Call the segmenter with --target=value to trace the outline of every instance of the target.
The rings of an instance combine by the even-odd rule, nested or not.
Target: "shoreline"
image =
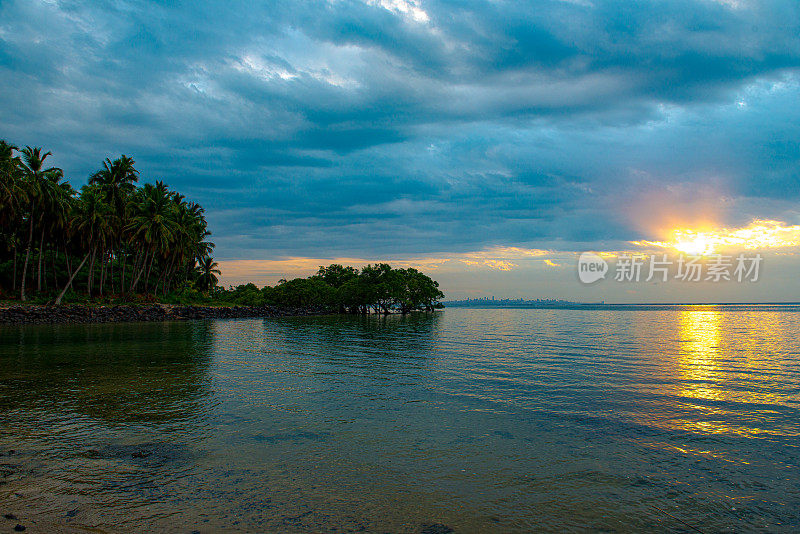
[[[49,324],[70,324],[169,321],[238,318],[281,317],[295,316],[322,315],[330,312],[317,308],[281,308],[274,306],[218,306],[194,305],[144,304],[97,305],[68,304],[59,306],[37,305],[16,305],[0,308],[0,325]]]

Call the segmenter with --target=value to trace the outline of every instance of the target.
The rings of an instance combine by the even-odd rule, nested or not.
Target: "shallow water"
[[[20,522],[33,530],[69,529],[120,532],[167,531],[384,532],[641,531],[703,532],[756,531],[785,532],[800,531],[800,312],[684,308],[671,310],[456,310],[403,317],[328,317],[143,324],[0,327],[0,531]],[[2,519],[4,513],[16,514],[18,522]]]

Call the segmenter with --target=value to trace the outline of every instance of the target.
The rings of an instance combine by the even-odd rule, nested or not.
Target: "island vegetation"
[[[134,159],[125,155],[113,160],[107,158],[78,191],[71,186],[61,169],[46,165],[51,153],[30,145],[20,149],[0,139],[0,299],[41,304],[82,303],[148,303],[265,306],[320,309],[344,313],[402,313],[439,308],[443,294],[434,280],[414,268],[394,268],[384,262],[357,269],[336,264],[321,268],[311,277],[280,281],[276,286],[259,287],[251,283],[225,289],[218,285],[220,270],[211,255],[214,248],[202,207],[160,181],[140,185]]]

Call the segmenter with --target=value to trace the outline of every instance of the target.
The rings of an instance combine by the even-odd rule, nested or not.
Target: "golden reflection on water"
[[[781,325],[769,320],[773,317],[764,313],[754,316],[733,315],[713,310],[682,310],[678,322],[679,353],[677,359],[680,388],[678,395],[688,400],[701,416],[694,420],[681,420],[677,426],[697,433],[710,434],[732,433],[747,437],[762,436],[766,434],[781,435],[793,432],[788,429],[765,430],[760,423],[775,407],[790,403],[786,396],[772,391],[773,382],[782,370],[782,342],[786,334]]]
[[[683,395],[694,398],[720,400],[720,391],[713,386],[719,375],[717,363],[720,353],[720,333],[721,313],[717,311],[698,311],[689,310],[681,312],[679,319],[680,337],[682,344],[681,372],[686,388]]]

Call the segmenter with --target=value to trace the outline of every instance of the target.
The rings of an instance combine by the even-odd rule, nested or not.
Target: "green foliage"
[[[204,257],[199,262],[199,263],[195,269],[197,277],[198,286],[207,291],[216,286],[218,280],[216,275],[222,274],[221,273],[216,262],[215,263],[211,257]]]
[[[321,266],[320,267],[316,275],[311,278],[319,279],[334,288],[339,288],[346,283],[358,277],[358,270],[349,266],[346,267],[339,264],[333,264],[327,267]]]
[[[406,313],[419,310],[430,311],[441,307],[439,300],[445,296],[438,288],[438,283],[415,269],[395,269],[386,264],[369,265],[360,270],[335,264],[328,267],[321,267],[317,274],[307,278],[298,278],[258,289],[253,283],[236,286],[227,290],[217,289],[211,297],[213,302],[243,305],[270,305],[287,308],[313,308],[343,313]]]
[[[161,301],[168,304],[185,305],[207,304],[211,302],[208,296],[196,288],[194,281],[187,281],[182,283],[174,290],[162,298]]]
[[[21,300],[56,302],[74,300],[81,294],[96,301],[118,298],[128,301],[155,300],[157,296],[188,300],[195,298],[193,294],[183,294],[187,283],[197,281],[194,291],[209,292],[216,286],[219,269],[210,257],[214,245],[206,240],[209,235],[202,208],[160,182],[137,187],[139,176],[133,158],[123,155],[114,160],[107,158],[80,191],[76,192],[64,179],[61,169],[44,165],[50,154],[37,147],[19,149],[0,140],[0,295],[18,294]]]
[[[299,278],[279,284],[272,288],[271,296],[273,303],[279,306],[301,308],[314,306],[328,309],[332,307],[335,301],[334,297],[335,289],[323,280],[315,277],[305,279]]]
[[[238,286],[227,293],[218,294],[217,298],[223,297],[220,299],[234,304],[241,305],[256,306],[265,304],[262,293],[256,285],[252,283]]]

